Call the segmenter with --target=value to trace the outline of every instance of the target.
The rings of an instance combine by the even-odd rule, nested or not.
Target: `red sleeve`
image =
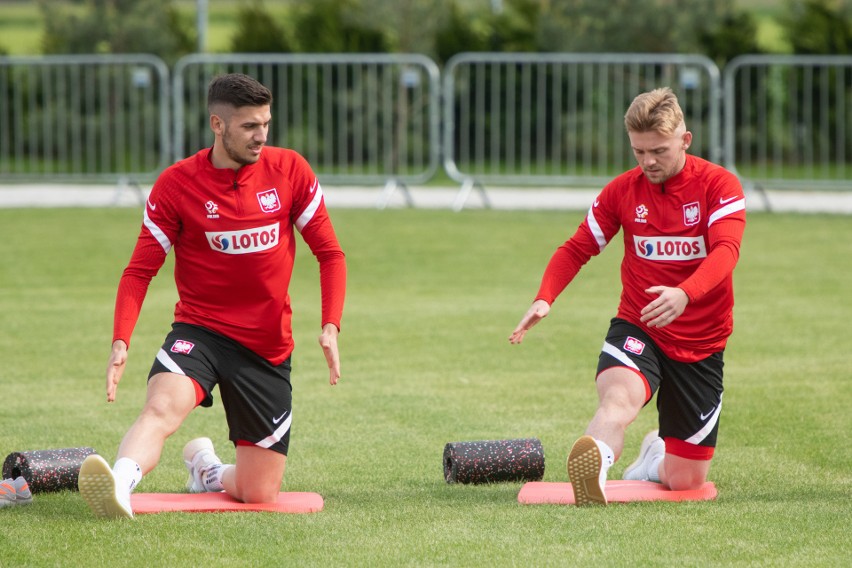
[[[691,302],[697,301],[724,280],[733,270],[739,258],[739,250],[745,226],[745,215],[729,216],[712,224],[708,229],[709,251],[707,256],[691,276],[678,286],[685,291]]]
[[[115,303],[113,341],[121,339],[129,346],[131,337],[136,324],[151,280],[161,268],[177,234],[179,224],[174,221],[174,207],[158,182],[153,189],[145,207],[142,228],[130,260],[120,279]]]
[[[113,341],[121,339],[129,346],[131,337],[136,324],[151,280],[157,273],[164,261],[166,255],[161,247],[155,241],[152,245],[149,239],[144,238],[145,229],[139,238],[130,261],[123,273],[119,283],[115,304]]]
[[[739,252],[746,221],[746,206],[742,187],[735,175],[715,165],[708,175],[709,182],[708,191],[710,202],[714,204],[710,215],[707,235],[708,245],[708,254],[699,266],[679,287],[685,291],[691,302],[697,301],[730,276],[739,258]]]
[[[293,210],[294,223],[319,263],[322,310],[322,324],[331,323],[341,330],[341,324],[345,295],[347,273],[346,269],[345,256],[340,246],[325,205],[321,185],[304,159],[300,159],[300,171],[295,177],[294,182],[298,191]]]
[[[302,231],[302,236],[319,262],[322,309],[322,325],[333,323],[340,330],[345,294],[347,273],[345,260],[345,256],[339,245],[335,232],[323,204],[315,217]]]
[[[574,235],[554,252],[545,270],[540,287],[535,299],[541,299],[551,305],[592,256],[600,252],[598,247],[584,223],[577,230]]]
[[[552,304],[557,297],[574,278],[591,257],[600,254],[620,228],[618,208],[622,191],[618,185],[619,179],[608,184],[598,196],[589,210],[586,217],[573,236],[557,249],[551,258],[546,268],[535,301],[540,299]]]

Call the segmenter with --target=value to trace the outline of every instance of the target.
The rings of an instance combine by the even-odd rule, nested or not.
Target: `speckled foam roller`
[[[542,443],[536,438],[447,443],[443,453],[444,476],[447,483],[477,484],[498,482],[539,481],[544,477],[545,459]]]
[[[11,453],[6,458],[3,465],[3,478],[24,476],[33,492],[53,492],[67,489],[77,491],[79,473],[83,460],[89,455],[97,452],[91,447],[78,447],[61,449],[43,450],[35,450]]]

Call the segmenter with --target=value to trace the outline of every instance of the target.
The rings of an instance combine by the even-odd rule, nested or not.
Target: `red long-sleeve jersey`
[[[116,299],[113,340],[123,339],[128,345],[151,279],[157,274],[171,248],[176,256],[174,274],[179,300],[175,308],[174,321],[204,326],[236,341],[275,364],[283,362],[293,350],[289,288],[295,256],[295,227],[319,262],[322,306],[322,324],[331,323],[340,328],[345,292],[346,268],[344,257],[328,215],[319,182],[304,158],[292,150],[265,146],[257,163],[243,166],[238,171],[214,168],[210,160],[211,149],[206,149],[165,169],[156,182],[147,201],[141,231],[131,258],[121,278]]]
[[[555,252],[546,269],[537,298],[552,303],[590,258],[600,253],[622,228],[625,252],[621,267],[622,292],[617,316],[644,329],[670,358],[686,362],[698,361],[724,348],[733,328],[733,286],[732,273],[739,256],[739,249],[745,225],[745,201],[741,184],[731,172],[698,157],[687,155],[685,168],[662,184],[652,184],[639,167],[629,170],[612,181],[602,190],[574,235]],[[644,291],[656,285],[679,287],[689,296],[689,303],[681,316],[663,328],[650,328],[640,321],[641,309],[656,297]]]

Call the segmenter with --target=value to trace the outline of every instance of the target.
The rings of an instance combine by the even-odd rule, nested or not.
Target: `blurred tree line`
[[[379,52],[422,53],[442,64],[457,53],[471,51],[524,52],[591,52],[700,53],[708,56],[721,66],[738,54],[761,52],[756,40],[757,23],[752,12],[739,7],[734,0],[512,0],[474,2],[462,0],[295,0],[288,5],[286,19],[276,20],[261,0],[243,0],[240,4],[230,45],[232,52],[372,53]],[[195,50],[198,35],[193,18],[182,17],[173,0],[38,0],[46,22],[43,53],[152,53],[170,63]],[[844,0],[787,0],[784,16],[778,21],[794,54],[847,54],[852,52],[852,5]]]

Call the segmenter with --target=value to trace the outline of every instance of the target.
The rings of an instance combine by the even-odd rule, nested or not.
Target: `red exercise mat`
[[[131,506],[134,514],[139,514],[169,512],[236,512],[263,511],[283,513],[309,513],[318,512],[323,509],[324,503],[322,496],[316,493],[306,492],[280,492],[276,504],[251,504],[243,503],[234,499],[223,492],[191,494],[187,493],[170,494],[166,493],[136,493],[131,495]]]
[[[666,488],[660,484],[648,481],[607,480],[605,491],[608,502],[663,501],[688,501],[711,500],[716,499],[717,493],[715,485],[711,482],[705,483],[701,488],[693,490],[673,491]],[[529,482],[523,485],[518,495],[518,501],[522,504],[559,504],[566,505],[575,503],[573,490],[570,483],[550,482]]]

